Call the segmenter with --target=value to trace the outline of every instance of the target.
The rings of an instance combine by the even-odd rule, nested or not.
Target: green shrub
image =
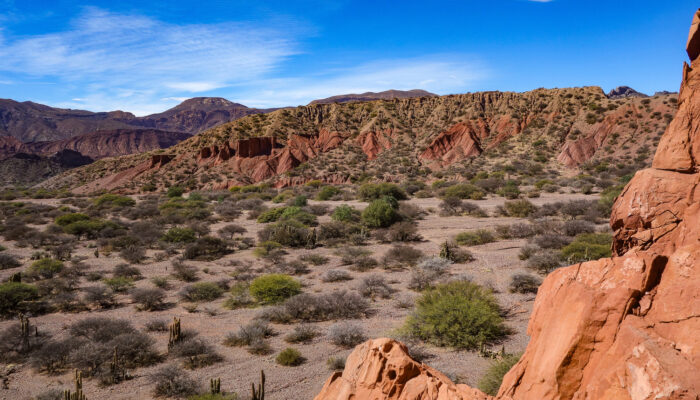
[[[345,204],[339,206],[334,209],[331,215],[331,219],[335,221],[346,222],[358,222],[360,218],[360,212],[353,207]]]
[[[496,395],[501,385],[504,376],[518,361],[520,357],[519,355],[507,355],[499,360],[493,362],[484,375],[478,383],[478,388],[483,392],[494,397]]]
[[[316,218],[315,216],[304,211],[298,206],[288,206],[286,207],[281,207],[275,208],[265,211],[258,216],[257,222],[262,223],[268,223],[283,220],[295,220],[300,222],[305,225],[316,225]]]
[[[459,245],[473,246],[480,245],[493,242],[496,240],[492,232],[484,229],[480,229],[472,232],[463,232],[456,235],[455,240]]]
[[[362,219],[367,226],[373,228],[388,227],[394,222],[395,222],[398,216],[394,207],[390,203],[383,199],[379,199],[371,202],[362,212]]]
[[[536,208],[530,201],[523,199],[519,200],[507,201],[504,204],[504,208],[508,216],[512,217],[525,218],[529,216],[534,212]]]
[[[606,233],[584,233],[576,236],[573,242],[562,248],[561,252],[563,257],[570,263],[575,263],[596,260],[602,258],[611,257],[611,249],[612,237]]]
[[[204,301],[212,301],[221,297],[224,293],[224,289],[214,282],[198,282],[185,287],[181,293],[181,295],[184,299],[195,302]]]
[[[334,186],[324,186],[324,187],[320,189],[317,195],[317,200],[324,201],[330,200],[331,198],[339,193],[340,193],[340,189]]]
[[[275,360],[279,364],[285,366],[297,366],[303,363],[304,360],[299,350],[289,347],[284,350],[278,354]]]
[[[278,221],[287,208],[288,207],[277,207],[265,211],[260,214],[257,219],[257,223],[267,223],[274,222]]]
[[[172,198],[181,197],[184,192],[185,192],[184,188],[183,188],[179,186],[172,186],[168,188],[167,193],[166,192],[167,197]]]
[[[315,238],[312,233],[305,225],[298,221],[294,220],[287,220],[285,221],[280,221],[274,224],[270,224],[264,227],[258,234],[259,239],[263,242],[270,241],[278,243],[285,246],[296,247],[301,247],[313,245]]]
[[[428,288],[416,302],[416,310],[407,320],[404,328],[410,336],[416,337],[438,346],[449,346],[462,349],[476,349],[482,344],[495,341],[510,333],[500,314],[500,308],[492,293],[478,285],[467,281],[456,281]]]
[[[82,221],[86,221],[91,219],[88,215],[81,213],[70,213],[68,214],[64,214],[55,218],[55,223],[60,226],[66,226],[75,222]]]
[[[259,302],[265,304],[274,304],[279,303],[297,294],[301,293],[301,284],[290,276],[282,274],[267,274],[259,277],[253,280],[249,288],[251,296]]]
[[[300,195],[295,197],[292,203],[292,206],[297,207],[303,207],[307,206],[308,202],[308,197],[304,195]]]
[[[41,278],[50,278],[62,271],[64,267],[64,265],[62,261],[49,258],[43,258],[36,261],[29,267],[28,272],[29,274],[37,276]]]
[[[34,300],[38,298],[38,291],[35,286],[19,282],[7,282],[0,284],[0,315],[6,316],[24,311],[20,305],[22,302]]]
[[[70,234],[80,237],[84,236],[90,239],[97,237],[101,232],[108,229],[116,230],[123,229],[120,225],[112,221],[108,221],[97,219],[92,219],[88,220],[81,220],[73,222],[63,227],[64,232]]]
[[[166,232],[160,239],[164,241],[170,243],[188,243],[196,241],[196,234],[194,230],[190,228],[185,228],[173,227]]]
[[[508,199],[517,199],[521,193],[519,188],[517,184],[513,181],[508,181],[502,188],[498,190],[498,194]]]
[[[95,206],[102,207],[130,207],[136,204],[135,200],[127,196],[123,196],[115,194],[108,193],[101,196],[94,200],[93,203]]]
[[[209,236],[205,236],[198,239],[193,243],[189,244],[185,249],[183,254],[183,258],[191,260],[214,260],[222,257],[230,252],[227,242],[221,239]]]
[[[6,254],[2,253],[4,254],[0,254],[0,270],[1,270],[20,267],[22,265],[19,261],[16,256],[10,254]]]
[[[125,292],[134,286],[133,280],[129,278],[116,276],[118,277],[107,278],[102,281],[115,292]]]
[[[404,190],[395,184],[387,183],[382,183],[376,184],[368,183],[361,186],[358,190],[358,196],[361,201],[370,201],[378,199],[384,196],[390,196],[398,200],[404,200],[408,198]]]
[[[443,197],[456,197],[462,199],[467,199],[478,200],[483,199],[485,195],[482,190],[478,187],[474,185],[470,184],[457,184],[449,187],[445,189]]]

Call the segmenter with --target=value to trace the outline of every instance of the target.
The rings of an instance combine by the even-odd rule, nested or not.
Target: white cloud
[[[234,100],[253,107],[276,107],[290,105],[306,104],[312,100],[347,93],[361,93],[369,91],[424,89],[440,94],[446,94],[466,91],[477,82],[489,76],[489,71],[475,58],[470,59],[462,55],[441,54],[409,59],[382,60],[371,62],[352,68],[332,70],[326,73],[303,77],[268,80],[260,82],[253,82],[251,86],[238,88],[243,97]]]
[[[171,102],[176,102],[180,103],[185,101],[186,100],[190,99],[190,97],[166,97],[161,99],[161,100]]]
[[[144,16],[116,14],[94,8],[87,8],[71,25],[68,31],[29,36],[14,37],[0,30],[0,70],[30,79],[43,77],[55,79],[66,85],[76,84],[85,88],[86,93],[75,93],[81,98],[92,99],[122,97],[121,107],[142,107],[162,97],[177,96],[185,92],[204,92],[229,85],[262,78],[288,57],[296,53],[295,27],[277,23],[274,28],[246,23],[227,23],[200,25],[173,25]],[[104,109],[109,103],[91,103],[92,108]]]
[[[197,92],[204,92],[209,91],[227,86],[224,84],[213,82],[175,82],[173,83],[166,83],[165,86],[173,89],[190,92],[196,93]]]

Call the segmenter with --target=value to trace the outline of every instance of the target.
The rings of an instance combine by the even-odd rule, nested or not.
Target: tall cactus
[[[76,369],[75,372],[75,376],[74,380],[75,384],[75,393],[73,393],[69,390],[64,390],[64,400],[87,400],[87,399],[82,390],[82,376],[81,372]]]
[[[265,375],[263,370],[261,370],[261,379],[260,383],[257,388],[256,392],[256,387],[254,383],[251,383],[252,389],[252,399],[250,400],[264,400],[265,396]]]
[[[215,395],[216,394],[220,394],[221,392],[221,381],[220,377],[215,379],[210,379],[210,386],[211,394]]]
[[[452,260],[453,254],[452,256],[452,251],[448,242],[446,240],[441,246],[439,257],[444,259],[451,260]]]
[[[110,375],[108,379],[110,384],[116,384],[127,379],[127,374],[126,369],[121,366],[119,360],[117,347],[115,346],[114,348],[112,361],[110,363]]]
[[[182,340],[180,318],[174,317],[173,323],[169,326],[170,334],[168,344],[168,349],[172,348],[174,345]]]

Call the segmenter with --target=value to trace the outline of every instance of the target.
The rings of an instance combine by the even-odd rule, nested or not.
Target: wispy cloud
[[[247,23],[229,23],[198,25],[173,25],[144,16],[116,14],[94,8],[89,8],[71,23],[70,30],[33,36],[14,37],[0,31],[0,70],[29,78],[50,77],[67,84],[78,84],[86,87],[86,93],[79,96],[87,101],[120,97],[122,107],[148,108],[154,100],[187,92],[203,92],[264,77],[285,59],[297,52],[293,26],[279,26],[274,29]],[[99,108],[112,106],[108,102],[92,104]]]
[[[275,107],[279,106],[305,104],[315,99],[346,93],[360,93],[370,91],[379,91],[391,89],[407,90],[420,88],[440,94],[445,94],[468,90],[477,82],[488,77],[490,72],[477,58],[451,54],[439,54],[415,58],[372,61],[352,68],[330,70],[309,76],[266,80],[262,82],[252,82],[250,86],[237,87],[242,97],[235,100],[245,104],[258,107]]]

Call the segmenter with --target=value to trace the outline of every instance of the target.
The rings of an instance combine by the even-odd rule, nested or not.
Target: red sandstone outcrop
[[[391,130],[379,131],[381,132],[371,131],[365,132],[359,135],[357,139],[358,144],[361,146],[363,152],[369,160],[373,160],[377,158],[378,155],[384,151],[389,149],[392,147]]]
[[[489,399],[489,397],[465,385],[456,385],[440,372],[424,364],[412,360],[407,354],[407,348],[399,342],[389,339],[377,339],[368,341],[358,346],[347,358],[344,371],[335,373],[331,376],[315,399],[320,400],[332,399],[337,400],[363,399],[372,400],[378,399],[397,400],[422,399],[445,400]]]
[[[688,53],[692,61],[691,66],[685,65],[677,115],[665,133],[655,157],[652,168],[638,172],[615,202],[610,222],[614,232],[614,257],[579,264],[557,270],[549,275],[539,289],[528,328],[531,339],[521,359],[506,375],[496,398],[517,400],[546,399],[608,399],[635,400],[700,398],[700,250],[700,107],[700,10],[694,19],[688,42]],[[315,400],[368,399],[484,399],[484,395],[454,384],[428,367],[417,364],[406,355],[405,349],[383,351],[377,344],[385,341],[369,341],[354,350],[342,375],[333,374]],[[455,389],[440,392],[442,387]]]
[[[213,145],[200,149],[197,159],[200,165],[220,165],[224,164],[229,167],[235,172],[245,177],[252,182],[258,182],[284,173],[315,157],[321,152],[327,152],[341,145],[345,138],[339,133],[322,129],[317,135],[290,135],[284,143],[278,143],[275,137],[257,137],[239,140],[221,145]]]
[[[447,131],[439,134],[419,157],[420,160],[431,161],[437,161],[442,165],[446,165],[458,160],[473,156],[479,156],[482,152],[481,142],[480,138],[488,136],[487,127],[482,121],[471,122],[459,123],[455,125]]]

